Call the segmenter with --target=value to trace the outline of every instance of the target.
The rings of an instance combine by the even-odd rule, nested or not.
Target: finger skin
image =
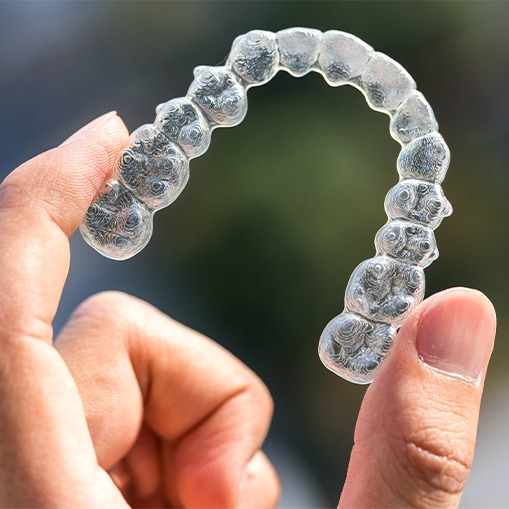
[[[99,464],[107,469],[127,455],[136,442],[142,421],[170,450],[164,461],[162,480],[165,499],[178,502],[184,507],[236,507],[240,486],[247,464],[261,446],[267,432],[272,413],[272,401],[266,388],[254,374],[230,354],[207,338],[175,322],[148,304],[121,293],[108,292],[92,297],[80,306],[56,341],[56,346],[73,375],[81,395]]]
[[[52,335],[51,324],[55,314],[69,267],[69,247],[68,238],[79,225],[90,203],[105,180],[111,173],[121,148],[126,144],[128,136],[126,127],[117,115],[105,115],[90,135],[48,151],[25,163],[11,173],[0,185],[0,246],[0,287],[2,291],[0,298],[0,340],[4,342],[24,336],[36,338],[51,343]]]
[[[340,508],[391,508],[396,507],[425,508],[457,508],[469,473],[473,457],[478,417],[485,372],[493,344],[496,324],[493,306],[480,292],[464,289],[457,289],[436,295],[424,302],[403,326],[392,352],[365,396],[356,427],[355,440],[346,481],[339,505]],[[481,323],[478,341],[485,341],[487,352],[480,377],[477,381],[436,369],[420,359],[416,347],[416,340],[421,332],[422,316],[436,304],[454,312],[466,312],[465,320],[472,320],[474,327]]]
[[[102,465],[112,466],[122,460],[127,477],[115,479],[120,484],[131,484],[137,496],[145,497],[145,504],[188,507],[235,507],[239,494],[239,487],[246,465],[259,449],[267,430],[272,408],[270,396],[258,379],[238,361],[210,341],[170,320],[149,306],[125,297],[113,299],[107,307],[104,295],[87,302],[64,331],[60,345],[66,345],[68,367],[52,345],[52,323],[70,263],[68,239],[82,219],[92,199],[113,170],[120,152],[127,142],[127,131],[119,118],[110,114],[89,124],[60,147],[47,152],[20,166],[0,186],[1,249],[0,254],[0,340],[3,346],[0,361],[0,505],[7,507],[82,507],[121,508],[127,505]],[[161,467],[161,459],[168,458],[159,479],[141,477],[137,461],[154,470]],[[155,484],[176,487],[176,494],[161,491],[150,496]],[[73,364],[72,360],[88,354],[92,363]],[[69,339],[79,328],[81,341]],[[162,446],[163,452],[154,460],[154,451]],[[80,346],[71,355],[72,345]],[[132,484],[128,476],[137,476]]]
[[[246,470],[240,489],[238,507],[242,509],[268,509],[276,507],[280,496],[280,486],[278,477],[270,462],[262,451],[259,451],[250,461]]]
[[[52,346],[52,322],[68,270],[69,248],[67,237],[77,227],[97,189],[113,168],[113,163],[127,138],[127,130],[119,118],[110,115],[109,121],[90,124],[85,131],[86,137],[40,155],[16,169],[0,186],[0,289],[0,340],[2,351],[0,358],[0,507],[125,507],[125,502],[105,472],[98,467],[79,394],[66,365]]]

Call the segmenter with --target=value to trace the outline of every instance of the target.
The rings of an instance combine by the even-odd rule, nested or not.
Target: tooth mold
[[[205,153],[209,146],[214,128],[234,126],[242,121],[247,111],[247,89],[265,84],[281,69],[298,78],[312,71],[320,73],[331,86],[351,85],[361,90],[371,108],[390,115],[390,135],[403,146],[396,162],[400,180],[387,194],[384,206],[389,221],[375,234],[376,255],[362,262],[353,272],[346,289],[344,310],[325,327],[319,342],[319,355],[325,366],[338,375],[354,383],[364,384],[372,381],[393,343],[397,330],[414,307],[423,299],[425,282],[423,269],[439,257],[433,230],[453,211],[440,186],[449,167],[450,155],[431,108],[406,70],[392,59],[351,34],[333,30],[325,32],[307,28],[291,28],[275,33],[256,29],[236,38],[225,65],[220,67],[200,66],[195,68],[194,78],[185,97],[173,99],[157,107],[155,122],[136,129],[119,158],[116,175],[91,205],[80,227],[84,239],[104,256],[118,260],[129,259],[144,248],[152,235],[152,216],[156,211],[169,205],[179,196],[188,181],[190,160]]]

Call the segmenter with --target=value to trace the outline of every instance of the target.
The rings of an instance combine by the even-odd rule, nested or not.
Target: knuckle
[[[253,372],[249,370],[248,381],[249,387],[252,394],[254,398],[256,403],[255,407],[259,409],[263,409],[269,420],[271,419],[273,414],[274,408],[274,404],[273,399],[270,392],[268,388],[262,380]]]
[[[436,428],[422,428],[420,431],[408,434],[400,438],[398,457],[404,469],[411,474],[413,481],[418,484],[418,492],[422,494],[432,494],[432,496],[449,496],[458,495],[462,492],[470,472],[472,461],[472,455],[468,450],[462,437]]]
[[[0,203],[2,208],[12,209],[21,206],[23,201],[22,197],[24,193],[25,187],[18,177],[18,173],[14,171],[5,178],[0,184]]]
[[[34,208],[39,209],[50,208],[51,202],[50,198],[53,194],[53,190],[60,182],[58,167],[55,161],[54,155],[56,148],[42,154],[24,163],[12,171],[3,181],[0,185],[0,202],[3,208],[12,209],[25,208]]]
[[[74,320],[92,320],[101,322],[104,324],[109,324],[113,322],[117,323],[121,323],[125,316],[129,313],[128,309],[132,306],[133,298],[128,295],[121,292],[113,291],[105,291],[90,296],[79,305],[74,312],[72,318]]]
[[[268,420],[270,422],[272,418],[274,410],[274,404],[273,399],[266,385],[261,383],[260,388],[260,394],[262,403],[264,408],[265,408]]]
[[[230,395],[227,401],[232,407],[237,409],[237,414],[244,426],[248,426],[251,436],[261,443],[266,435],[272,419],[274,405],[269,390],[257,376],[246,368],[246,369],[229,388]]]

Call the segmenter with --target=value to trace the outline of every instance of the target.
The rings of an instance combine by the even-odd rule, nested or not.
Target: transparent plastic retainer
[[[153,214],[176,200],[188,182],[190,160],[204,154],[209,146],[214,128],[235,126],[243,120],[247,111],[247,89],[265,84],[281,69],[298,78],[312,71],[320,73],[331,86],[351,85],[361,90],[371,108],[390,115],[390,135],[403,146],[396,162],[400,180],[387,194],[384,206],[389,220],[375,236],[376,255],[362,262],[353,272],[346,289],[344,310],[325,327],[319,342],[319,355],[325,366],[338,375],[354,383],[370,383],[393,343],[396,332],[410,312],[423,300],[425,281],[423,269],[439,257],[434,232],[444,218],[453,212],[440,187],[450,163],[450,152],[438,129],[433,111],[411,77],[401,65],[351,34],[334,30],[324,32],[306,28],[291,28],[274,33],[256,29],[235,39],[225,65],[219,67],[199,66],[194,69],[194,79],[185,97],[173,99],[158,106],[154,123],[142,126],[132,133],[129,144],[119,158],[116,175],[91,205],[80,227],[84,239],[103,256],[118,260],[128,259],[143,249],[152,235]]]

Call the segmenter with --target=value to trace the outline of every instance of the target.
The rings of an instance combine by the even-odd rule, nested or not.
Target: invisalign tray
[[[104,256],[119,260],[130,258],[143,249],[152,235],[152,216],[158,210],[171,204],[185,187],[189,176],[189,160],[205,153],[210,143],[212,129],[240,124],[247,112],[247,89],[267,83],[280,69],[299,77],[311,71],[319,72],[331,86],[352,85],[363,92],[371,108],[390,115],[390,135],[403,146],[396,163],[401,180],[386,194],[385,207],[389,220],[375,235],[376,255],[360,264],[354,271],[347,285],[344,310],[326,326],[319,343],[319,355],[326,367],[347,380],[360,384],[372,381],[380,364],[391,347],[397,330],[414,307],[423,300],[425,281],[423,269],[439,256],[433,231],[453,211],[441,188],[450,160],[449,150],[441,135],[432,110],[409,74],[398,63],[351,34],[333,30],[325,32],[306,28],[290,28],[276,33],[254,30],[235,39],[225,67],[200,66],[194,69],[194,79],[185,97],[174,99],[157,107],[155,122],[138,128],[131,136],[129,145],[120,156],[116,180],[111,180],[90,207],[80,229],[85,240]]]

